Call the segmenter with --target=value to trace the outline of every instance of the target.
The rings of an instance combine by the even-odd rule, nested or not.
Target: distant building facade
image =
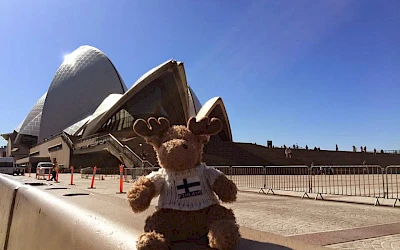
[[[216,136],[225,141],[232,141],[232,134],[228,118],[223,101],[220,97],[213,98],[202,105],[193,91],[188,84],[183,63],[174,60],[170,60],[152,69],[139,78],[129,90],[109,58],[102,52],[96,48],[89,46],[81,46],[65,58],[55,75],[47,92],[42,95],[19,126],[12,131],[1,135],[7,142],[6,154],[18,158],[17,163],[33,166],[40,161],[54,161],[67,167],[73,164],[92,165],[88,159],[103,159],[103,163],[112,158],[112,164],[123,163],[128,166],[141,159],[134,159],[136,152],[132,154],[139,139],[133,131],[132,126],[135,120],[139,118],[147,119],[152,116],[169,118],[171,124],[185,125],[190,117],[194,116],[198,117],[211,116],[220,118],[223,123],[223,130]],[[124,156],[124,152],[130,154]]]
[[[7,157],[7,147],[5,146],[1,146],[0,149],[0,157]]]

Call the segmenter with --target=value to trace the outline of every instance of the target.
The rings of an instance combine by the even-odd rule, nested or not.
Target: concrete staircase
[[[133,150],[127,145],[125,145],[119,141],[116,137],[111,134],[107,134],[105,135],[97,136],[95,135],[75,142],[75,153],[79,153],[79,151],[83,151],[89,153],[95,153],[96,151],[100,151],[107,150],[110,154],[114,155],[117,159],[128,167],[153,167],[152,163],[146,160],[144,160]],[[92,152],[89,152],[88,149],[91,149]]]
[[[158,161],[157,162],[156,154],[151,145],[147,144],[143,138],[139,137],[133,137],[126,140],[121,140],[121,143],[128,147],[133,151],[140,157],[147,161],[149,161],[152,165],[156,165]],[[139,145],[141,144],[142,146]]]
[[[380,154],[339,151],[331,151],[323,150],[319,151],[300,149],[292,149],[292,159],[285,158],[284,148],[268,148],[263,146],[250,143],[245,143],[225,142],[213,138],[206,147],[204,159],[209,165],[248,166],[274,166],[297,165],[306,165],[310,166],[313,161],[315,165],[362,165],[365,160],[367,165],[379,165],[383,167],[390,165],[400,165],[400,154]]]
[[[206,154],[204,158],[207,164],[212,165],[247,166],[262,166],[285,165],[305,165],[306,163],[299,159],[292,157],[291,159],[285,158],[284,149],[271,149],[259,145],[248,143],[242,143],[226,142],[218,140],[211,140],[205,149]]]
[[[365,160],[367,165],[379,165],[383,167],[400,164],[400,154],[379,154],[355,152],[336,151],[329,151],[323,150],[319,151],[300,149],[292,149],[292,158],[285,158],[284,148],[268,148],[260,145],[249,143],[242,143],[223,141],[214,135],[205,147],[203,159],[208,165],[215,166],[276,166],[299,165],[311,165],[312,161],[316,165],[361,165]],[[90,147],[87,145],[96,145],[107,144],[107,150],[127,166],[140,166],[151,167],[157,164],[157,158],[152,146],[146,143],[142,137],[132,137],[119,140],[111,134],[96,137],[88,138],[75,143],[75,147]]]
[[[133,151],[129,146],[125,145],[124,145],[116,138],[113,135],[109,134],[109,138],[106,142],[108,151],[119,159],[128,167],[153,167],[153,164],[146,160],[144,160]]]

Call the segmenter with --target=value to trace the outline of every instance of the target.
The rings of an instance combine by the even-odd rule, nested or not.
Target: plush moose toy
[[[221,172],[201,162],[204,144],[208,143],[210,135],[218,134],[222,127],[222,122],[215,117],[210,120],[206,117],[197,122],[193,116],[188,122],[187,126],[171,126],[166,118],[149,118],[147,123],[144,119],[137,119],[133,127],[134,131],[152,145],[156,153],[160,169],[138,179],[128,193],[128,201],[134,213],[145,211],[149,206],[152,199],[159,195],[158,205],[155,212],[147,218],[144,229],[145,233],[140,236],[137,242],[137,249],[170,249],[174,244],[182,242],[193,242],[208,235],[209,247],[219,249],[231,249],[235,248],[240,238],[239,229],[233,212],[219,204],[219,200],[226,202],[232,202],[236,200],[237,186]]]

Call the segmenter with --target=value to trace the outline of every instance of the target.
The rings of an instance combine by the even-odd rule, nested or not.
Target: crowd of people
[[[292,150],[296,150],[301,149],[309,150],[309,149],[308,145],[305,145],[305,148],[302,148],[297,145],[298,144],[293,144],[293,146],[292,147],[288,147],[285,145],[284,145],[279,148],[283,148],[285,153],[286,158],[292,158]],[[360,151],[357,151],[357,147],[353,145],[353,152],[358,152],[367,153],[367,147],[365,146],[360,146]],[[314,147],[313,151],[320,151],[320,147]],[[371,153],[376,154],[379,152],[377,151],[375,147]],[[339,148],[337,144],[335,146],[335,151],[339,151]],[[382,154],[385,152],[382,150],[380,150],[380,153]],[[275,148],[274,146],[273,148]]]
[[[367,148],[366,146],[362,147],[364,146],[360,146],[360,152],[365,153],[367,152]],[[353,146],[353,152],[357,152],[357,147],[353,145],[352,148]],[[375,154],[377,154],[377,151],[375,147],[373,150],[374,155]],[[383,154],[384,153],[383,149],[379,152]]]

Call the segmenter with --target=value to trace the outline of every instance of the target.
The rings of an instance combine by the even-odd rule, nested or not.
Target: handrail
[[[32,146],[31,148],[33,148],[45,143],[48,141],[61,136],[71,149],[72,149],[74,144],[67,134],[63,131],[60,132],[47,138],[43,141],[37,143]]]
[[[142,167],[145,167],[146,165],[152,167],[154,167],[149,161],[141,159],[134,151],[127,146],[122,144],[120,141],[111,134],[108,134],[108,137],[112,139],[110,140],[106,140],[120,152],[118,153],[122,153],[127,157],[134,162],[138,163],[139,162]]]
[[[86,141],[100,137],[97,135],[99,134],[95,134],[91,135],[87,137],[76,140],[76,143],[80,143]]]
[[[153,167],[153,166],[149,161],[141,159],[135,152],[126,145],[124,145],[115,137],[111,134],[101,135],[103,136],[98,136],[98,134],[95,134],[88,137],[79,140],[74,144],[78,147],[80,147],[79,143],[80,144],[85,142],[89,142],[88,144],[93,144],[94,145],[102,143],[106,143],[111,146],[115,149],[120,153],[125,155],[128,159],[137,164],[143,167],[147,166],[148,167]],[[93,142],[91,143],[90,142],[91,140]]]
[[[73,145],[74,145],[72,141],[67,134],[63,131],[61,134],[61,136],[68,145],[70,148],[71,149],[73,149]]]
[[[389,154],[400,154],[400,150],[383,150],[384,153]]]

